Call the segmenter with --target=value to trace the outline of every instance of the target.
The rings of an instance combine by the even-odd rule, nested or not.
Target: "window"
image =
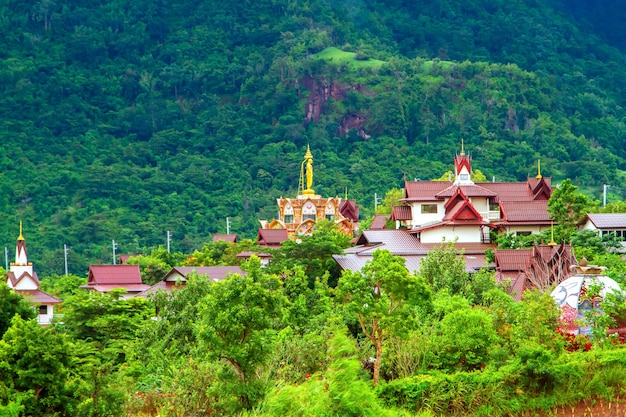
[[[303,217],[303,221],[310,220],[316,220],[316,218],[315,214],[304,214]]]
[[[461,173],[460,178],[463,181],[467,181],[469,179],[469,175],[467,174],[462,174]]]
[[[289,215],[284,215],[284,222],[287,223],[293,223],[293,214]]]
[[[46,315],[48,314],[47,307],[49,306],[45,305],[40,305],[39,308],[39,314],[42,315]]]
[[[519,231],[515,234],[518,236],[530,236],[531,234],[531,232],[529,231]]]
[[[334,214],[326,214],[326,219],[330,221],[334,221]]]
[[[436,214],[437,212],[437,204],[422,204],[421,208],[421,212],[424,214]]]

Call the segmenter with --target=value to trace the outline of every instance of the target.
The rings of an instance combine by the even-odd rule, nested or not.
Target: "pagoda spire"
[[[536,177],[537,179],[541,179],[542,178],[541,171],[541,167],[540,160],[538,160],[538,173]]]
[[[17,240],[16,244],[16,248],[15,265],[25,266],[28,265],[27,253],[26,248],[25,240],[23,236],[23,224],[20,220],[20,233]]]

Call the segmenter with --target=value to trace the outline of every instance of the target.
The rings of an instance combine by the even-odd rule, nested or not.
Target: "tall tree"
[[[361,271],[354,272],[347,270],[343,273],[338,286],[337,299],[344,304],[348,312],[356,315],[362,331],[375,348],[376,354],[373,377],[375,385],[379,382],[384,343],[391,334],[396,334],[409,329],[413,311],[411,307],[425,304],[430,302],[430,290],[422,279],[409,273],[404,264],[405,259],[393,255],[387,250],[376,250],[372,258]]]
[[[585,216],[598,203],[589,200],[586,196],[578,192],[578,187],[572,184],[571,179],[566,179],[556,186],[548,202],[548,209],[551,218],[556,222],[555,227],[555,240],[570,242],[577,229],[578,224],[583,220]]]

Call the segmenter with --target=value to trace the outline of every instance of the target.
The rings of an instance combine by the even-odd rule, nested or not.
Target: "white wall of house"
[[[17,291],[32,290],[37,290],[38,286],[36,282],[32,279],[28,277],[25,277],[19,281],[15,287],[16,292]],[[19,274],[15,276],[19,278]],[[9,287],[10,285],[10,279],[9,282]]]
[[[420,239],[422,243],[440,243],[445,238],[446,241],[453,241],[458,239],[458,242],[467,243],[482,243],[481,228],[477,226],[457,226],[455,227],[449,226],[423,231],[420,234]]]
[[[411,202],[412,226],[415,227],[438,222],[442,220],[445,214],[444,202],[423,201],[425,202]],[[437,213],[424,213],[422,209],[422,205],[431,205],[434,204],[437,206]]]
[[[46,325],[50,324],[54,315],[54,304],[43,304],[39,306],[36,306],[36,310],[37,318],[39,324]]]

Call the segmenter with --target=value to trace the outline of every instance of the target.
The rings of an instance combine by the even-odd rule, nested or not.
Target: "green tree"
[[[388,191],[383,199],[381,204],[377,208],[377,214],[391,214],[393,207],[399,205],[399,200],[404,198],[404,190],[397,188],[393,188]]]
[[[574,186],[569,179],[564,179],[554,190],[548,202],[548,211],[551,217],[556,223],[554,230],[555,234],[555,240],[570,242],[578,226],[585,216],[598,203],[591,201],[584,195],[577,192],[578,187]]]
[[[260,399],[259,382],[255,377],[257,368],[266,362],[271,352],[277,325],[282,315],[282,307],[285,301],[280,282],[277,278],[262,272],[258,258],[253,257],[244,267],[247,273],[243,276],[236,274],[224,280],[212,284],[209,293],[199,302],[199,312],[200,320],[197,324],[195,331],[201,347],[207,351],[210,358],[226,363],[228,371],[224,374],[226,387],[230,387],[230,392],[236,394],[244,408],[250,408]],[[235,380],[227,377],[231,372]]]
[[[441,246],[436,247],[421,260],[420,267],[420,274],[432,288],[434,292],[446,289],[453,295],[461,294],[465,295],[468,289],[469,281],[469,275],[466,271],[465,261],[462,256],[457,254],[454,242],[443,242]]]
[[[24,415],[32,416],[39,415],[55,415],[70,416],[75,401],[67,383],[70,377],[72,359],[71,348],[65,337],[52,329],[43,327],[34,320],[24,320],[16,315],[11,322],[11,326],[6,332],[0,342],[0,395],[3,403],[14,402],[24,407]]]
[[[69,296],[79,293],[84,293],[84,289],[81,289],[80,286],[87,284],[87,278],[81,277],[70,274],[68,275],[54,275],[43,278],[40,282],[40,289],[64,300]]]
[[[23,297],[12,290],[7,285],[3,284],[0,287],[0,338],[11,325],[11,321],[15,315],[27,320],[35,318],[35,311],[30,303],[27,302]]]
[[[350,237],[337,230],[333,222],[321,219],[317,224],[317,229],[309,236],[302,236],[295,240],[284,241],[282,245],[275,253],[268,267],[269,271],[278,274],[293,270],[298,266],[302,267],[308,278],[309,287],[313,289],[316,278],[321,278],[328,272],[328,284],[332,287],[336,286],[341,271],[331,255],[342,254],[344,249],[350,246]]]
[[[344,271],[338,285],[337,300],[343,303],[348,313],[356,315],[364,336],[371,342],[375,349],[376,353],[373,378],[375,384],[379,384],[381,361],[382,363],[384,343],[391,334],[401,333],[410,329],[415,312],[411,307],[424,305],[430,302],[430,291],[422,279],[409,273],[404,264],[405,259],[393,255],[387,250],[378,250],[374,252],[372,260],[367,263],[361,271],[353,272],[349,270]]]

